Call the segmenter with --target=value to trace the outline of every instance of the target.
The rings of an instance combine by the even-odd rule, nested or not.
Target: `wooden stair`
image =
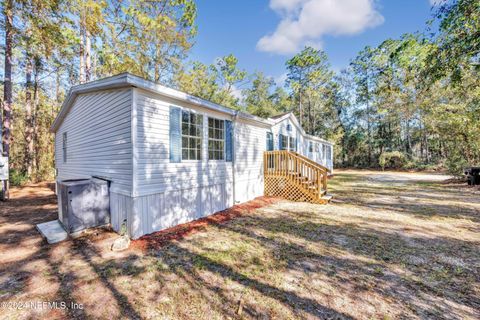
[[[273,196],[282,197],[294,201],[298,201],[322,204],[328,203],[332,197],[332,195],[327,194],[327,176],[330,171],[329,169],[295,152],[283,150],[281,151],[268,151],[264,152],[264,194],[267,196]]]

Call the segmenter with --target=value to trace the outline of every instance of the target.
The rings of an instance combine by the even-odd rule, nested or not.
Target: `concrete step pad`
[[[52,244],[60,242],[65,240],[69,237],[68,236],[67,232],[65,231],[63,227],[58,220],[52,220],[54,221],[44,222],[46,223],[37,224],[36,227],[41,234],[46,239],[49,244]]]
[[[328,193],[324,195],[321,197],[321,199],[327,201],[325,202],[329,202],[333,197],[333,194],[328,194]]]

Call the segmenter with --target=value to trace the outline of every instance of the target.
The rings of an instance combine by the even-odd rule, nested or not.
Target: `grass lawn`
[[[93,232],[85,237],[51,246],[44,242],[33,227],[37,223],[56,218],[55,197],[45,183],[13,190],[13,201],[0,204],[0,303],[54,301],[81,304],[84,308],[30,308],[16,309],[9,305],[0,305],[0,318],[14,319],[53,318],[82,318],[221,319],[225,318],[286,319],[396,319],[400,318],[445,319],[480,319],[480,191],[466,186],[441,183],[443,177],[421,174],[363,171],[337,171],[334,179],[329,181],[330,191],[336,198],[330,205],[316,205],[279,200],[271,201],[258,200],[251,205],[265,205],[254,210],[247,210],[250,206],[242,206],[234,210],[244,213],[225,222],[197,224],[194,229],[177,229],[174,235],[154,235],[134,242],[130,249],[120,253],[109,251],[110,246],[116,235],[109,232]]]

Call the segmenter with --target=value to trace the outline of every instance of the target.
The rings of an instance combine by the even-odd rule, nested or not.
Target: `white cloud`
[[[232,85],[231,88],[231,94],[236,98],[241,100],[243,96],[242,95],[242,91],[239,87],[238,89],[235,85]]]
[[[281,54],[290,54],[297,51],[306,44],[318,47],[322,44],[322,37],[325,35],[350,35],[359,33],[368,28],[376,26],[383,23],[384,19],[376,9],[374,0],[270,0],[270,8],[276,12],[281,16],[281,20],[274,32],[261,38],[257,44],[257,49],[261,51],[270,52]]]

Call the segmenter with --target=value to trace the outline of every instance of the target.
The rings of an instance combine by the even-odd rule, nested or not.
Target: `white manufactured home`
[[[134,238],[209,215],[266,193],[264,183],[267,171],[276,177],[280,176],[282,163],[285,175],[290,177],[293,169],[297,171],[291,180],[307,185],[303,190],[316,187],[319,198],[326,193],[326,172],[332,169],[333,145],[327,141],[306,134],[293,114],[289,113],[268,119],[264,119],[213,103],[129,74],[122,74],[76,86],[71,89],[51,129],[55,134],[57,182],[66,180],[102,177],[109,180],[110,223],[117,232],[125,221],[129,236]]]

